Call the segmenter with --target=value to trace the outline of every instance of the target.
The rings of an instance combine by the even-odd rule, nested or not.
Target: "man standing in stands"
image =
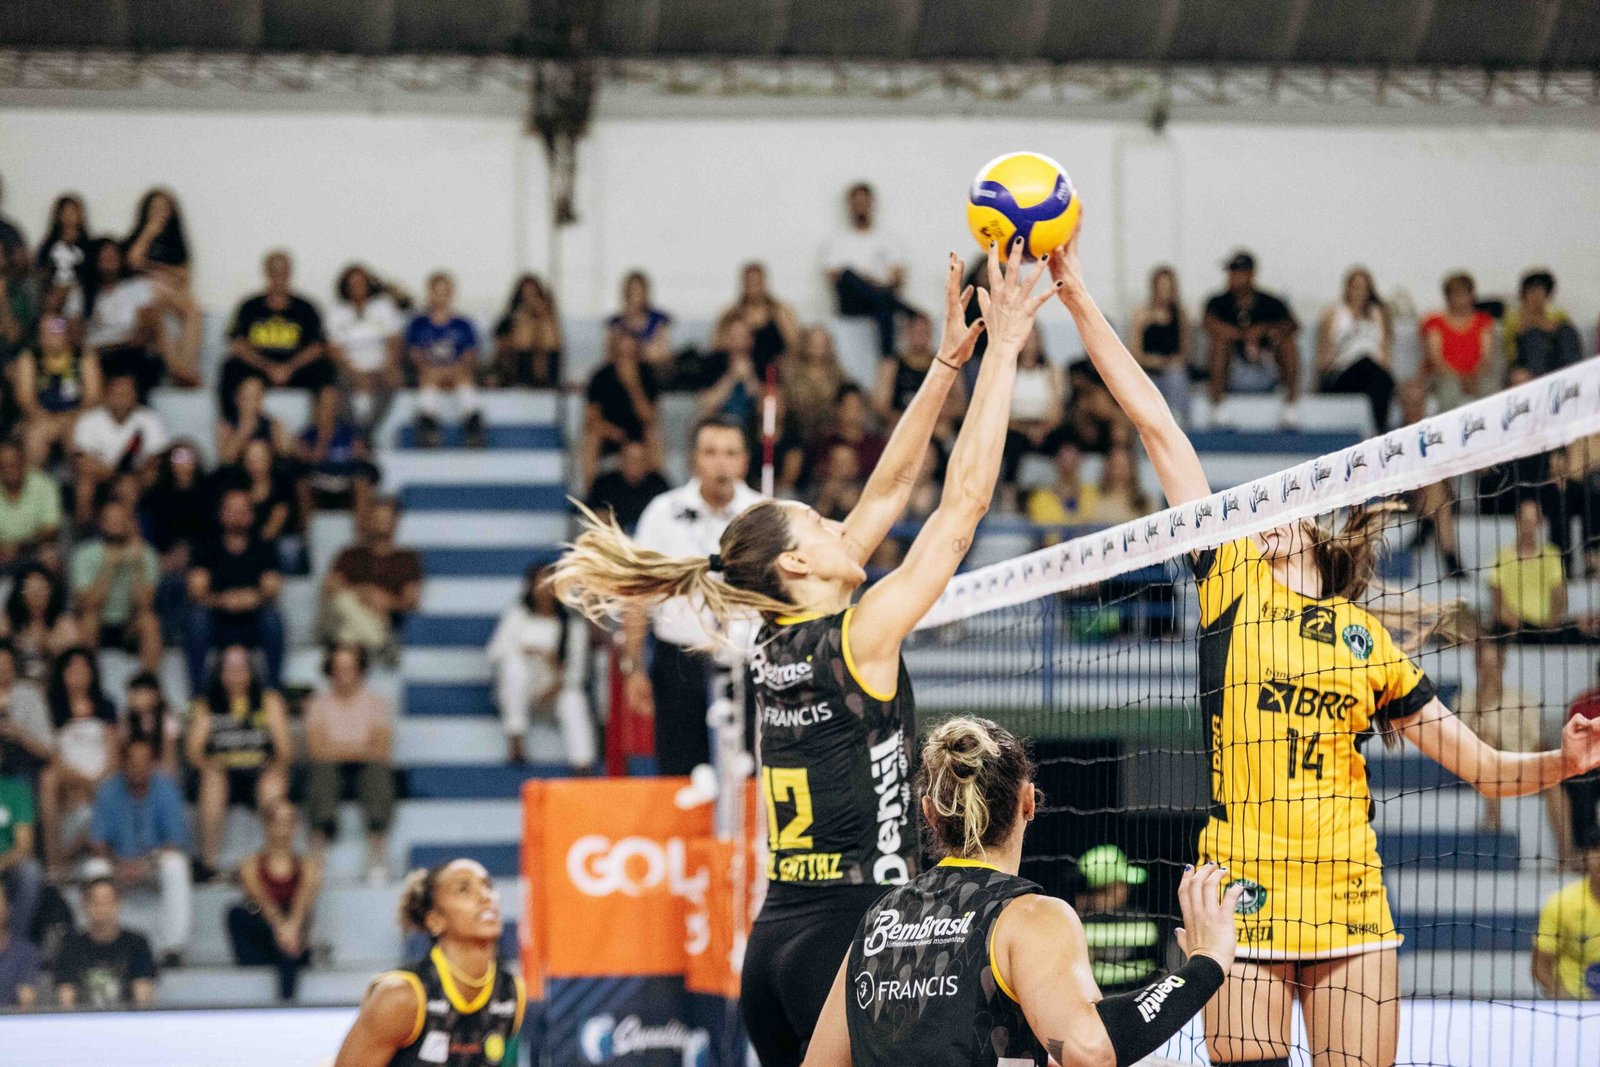
[[[1283,299],[1254,287],[1255,260],[1251,253],[1239,250],[1226,262],[1227,288],[1207,301],[1203,323],[1210,345],[1208,393],[1214,426],[1230,425],[1224,402],[1229,392],[1264,393],[1281,386],[1286,400],[1279,421],[1286,427],[1299,426],[1299,359],[1297,333],[1299,324]]]
[[[915,316],[920,313],[901,299],[899,293],[905,278],[905,256],[901,243],[875,225],[875,199],[872,187],[863,181],[850,187],[846,197],[848,224],[830,238],[823,250],[824,267],[836,295],[838,312],[842,316],[872,318],[876,323],[881,357],[892,357],[895,350],[895,315]]]
[[[624,618],[624,649],[621,663],[627,705],[635,715],[655,716],[658,769],[661,775],[686,776],[698,765],[711,762],[706,717],[714,671],[728,668],[713,654],[700,650],[715,644],[717,624],[684,596],[664,601],[648,613],[633,611]],[[639,546],[671,556],[709,556],[718,551],[721,535],[734,518],[763,497],[745,484],[749,458],[742,424],[723,416],[702,420],[692,433],[693,476],[684,486],[660,494],[643,510],[634,537]],[[646,629],[654,636],[653,652],[647,667],[645,653]]]

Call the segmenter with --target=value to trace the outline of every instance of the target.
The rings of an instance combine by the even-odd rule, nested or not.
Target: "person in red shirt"
[[[1442,286],[1447,307],[1426,317],[1420,325],[1425,353],[1425,374],[1443,409],[1453,408],[1468,399],[1486,395],[1499,387],[1498,375],[1494,372],[1492,356],[1494,322],[1490,315],[1476,307],[1475,281],[1468,273],[1457,273],[1446,278]]]
[[[1600,772],[1594,772],[1562,783],[1570,803],[1573,840],[1578,850],[1600,847],[1600,821],[1597,817],[1597,809],[1600,805]],[[1600,686],[1578,696],[1569,707],[1566,718],[1570,719],[1580,716],[1591,719],[1600,718]]]

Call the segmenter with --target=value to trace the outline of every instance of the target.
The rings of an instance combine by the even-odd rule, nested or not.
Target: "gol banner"
[[[524,829],[523,866],[529,931],[523,943],[524,971],[556,978],[681,975],[686,971],[689,901],[705,899],[708,871],[689,862],[690,841],[710,836],[712,812],[708,805],[685,811],[675,805],[675,796],[688,782],[683,777],[528,782],[524,787]]]

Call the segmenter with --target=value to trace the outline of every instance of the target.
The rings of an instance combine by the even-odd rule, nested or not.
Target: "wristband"
[[[1096,1006],[1114,1048],[1118,1067],[1129,1067],[1153,1053],[1179,1032],[1221,987],[1226,975],[1220,965],[1209,956],[1195,955],[1175,972],[1136,991],[1102,999]]]

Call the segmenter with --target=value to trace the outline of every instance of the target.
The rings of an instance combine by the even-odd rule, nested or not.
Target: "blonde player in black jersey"
[[[517,1062],[516,1040],[525,1011],[526,997],[522,978],[502,968],[497,957],[502,925],[498,892],[486,870],[474,860],[460,859],[409,874],[402,892],[400,915],[402,927],[426,933],[433,944],[428,956],[413,965],[378,976],[370,986],[355,1021],[339,1051],[333,1067],[496,1067]]]
[[[834,982],[805,1061],[805,1067],[1123,1067],[1152,1054],[1179,1031],[1221,987],[1236,950],[1232,910],[1242,890],[1220,891],[1225,871],[1212,864],[1186,870],[1178,891],[1184,924],[1176,938],[1189,959],[1178,971],[1133,991],[1105,998],[1095,984],[1084,926],[1071,906],[1018,875],[1025,831],[1035,812],[1034,766],[1019,739],[987,719],[955,718],[932,730],[923,747],[918,794],[940,863],[911,882],[882,895],[863,918]]]
[[[953,577],[994,494],[1003,451],[1018,353],[1049,294],[1032,295],[1044,265],[1023,270],[1019,241],[1003,274],[997,248],[988,253],[989,291],[979,293],[983,324],[966,325],[956,256],[948,264],[945,335],[925,381],[899,422],[855,509],[843,523],[827,521],[801,503],[762,502],[733,519],[712,558],[671,558],[641,549],[614,526],[592,523],[555,567],[554,583],[562,599],[596,619],[615,618],[621,609],[679,595],[697,597],[721,621],[759,614],[764,624],[749,671],[757,710],[772,884],[745,954],[740,1005],[753,1045],[765,1067],[798,1066],[837,965],[860,916],[883,887],[916,874],[919,852],[909,786],[915,707],[900,657],[901,644]],[[946,396],[981,329],[990,337],[972,400],[950,459],[940,501],[896,570],[872,587],[852,609],[853,595],[866,579],[864,566],[902,514]]]
[[[1390,1067],[1396,1060],[1399,1028],[1398,945],[1370,815],[1372,801],[1360,744],[1375,732],[1391,745],[1407,741],[1487,797],[1528,796],[1600,764],[1600,722],[1574,719],[1564,729],[1560,751],[1503,753],[1482,742],[1436,697],[1433,685],[1393,638],[1379,613],[1363,607],[1382,525],[1374,513],[1357,508],[1337,533],[1300,521],[1197,553],[1194,561],[1200,602],[1199,689],[1203,727],[1211,753],[1212,815],[1199,843],[1200,857],[1220,861],[1246,891],[1238,909],[1239,959],[1205,1019],[1213,1064],[1282,1067],[1289,1061],[1292,1005],[1299,1001],[1316,1067]],[[1114,333],[1083,285],[1076,239],[1051,257],[1052,272],[1098,372],[1138,432],[1172,506],[1196,500],[1211,492],[1199,458],[1159,392]]]

